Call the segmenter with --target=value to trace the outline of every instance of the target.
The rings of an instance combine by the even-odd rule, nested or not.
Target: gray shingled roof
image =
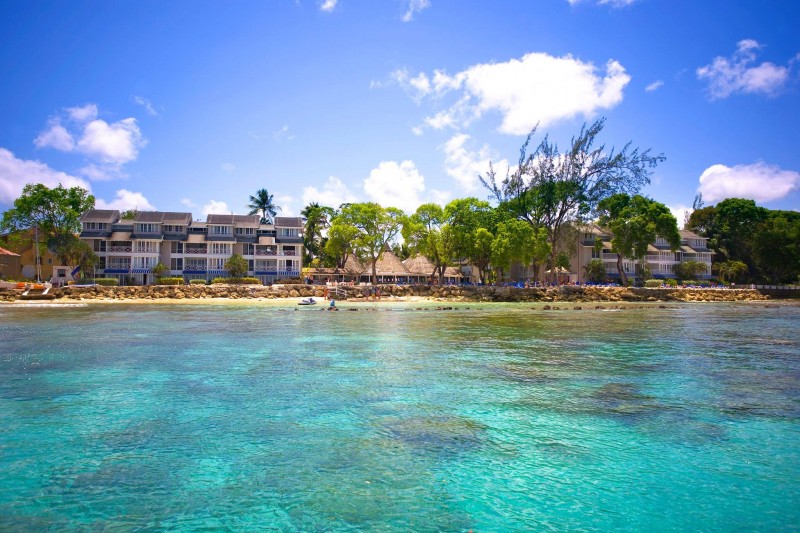
[[[221,214],[209,214],[206,221],[208,224],[219,225],[228,225],[259,227],[260,217],[257,215],[243,215]]]
[[[120,216],[120,212],[117,210],[104,210],[92,209],[85,212],[80,219],[81,222],[89,222],[112,223],[116,222]]]
[[[274,225],[282,227],[292,227],[303,228],[303,222],[300,217],[275,217]]]

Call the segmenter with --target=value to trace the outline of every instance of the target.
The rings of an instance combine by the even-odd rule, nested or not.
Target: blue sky
[[[310,201],[336,206],[343,201],[374,201],[412,211],[421,203],[488,194],[476,180],[491,160],[501,169],[515,160],[526,133],[536,124],[564,147],[585,121],[608,117],[602,139],[610,148],[629,142],[667,156],[644,193],[680,212],[701,190],[708,205],[730,196],[753,198],[769,208],[800,209],[800,4],[794,1],[527,0],[488,2],[449,0],[290,0],[215,2],[177,0],[169,2],[0,2],[0,64],[5,80],[0,86],[0,210],[10,207],[26,182],[87,186],[103,208],[190,211],[199,219],[209,212],[245,213],[248,196],[266,187],[287,215],[296,215]]]

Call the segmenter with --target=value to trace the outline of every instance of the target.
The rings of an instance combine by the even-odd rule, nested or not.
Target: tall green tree
[[[305,253],[304,264],[310,264],[313,258],[320,257],[324,250],[326,237],[324,235],[326,231],[330,226],[330,220],[335,215],[335,211],[332,207],[322,206],[315,202],[308,204],[301,212],[301,215],[304,219],[304,237],[303,235]]]
[[[680,237],[676,219],[665,205],[640,195],[630,196],[620,192],[599,202],[598,207],[600,225],[608,227],[614,233],[611,242],[613,252],[617,254],[617,266],[622,285],[628,285],[628,280],[623,268],[622,258],[626,257],[640,261],[644,260],[649,244],[655,241],[657,236],[664,238],[669,244],[673,251],[680,247]]]
[[[454,262],[456,250],[455,232],[445,211],[440,205],[433,203],[421,204],[414,214],[404,219],[402,233],[404,239],[411,249],[427,258],[435,266],[432,274],[438,277],[439,283],[443,282],[446,268]]]
[[[454,242],[454,255],[459,259],[463,259],[475,266],[478,270],[480,282],[485,283],[486,272],[491,262],[491,247],[500,214],[487,202],[471,197],[456,199],[447,204],[445,208],[445,216],[449,222]]]
[[[281,211],[281,207],[274,204],[273,195],[269,194],[268,189],[259,189],[254,196],[249,197],[250,202],[246,207],[250,209],[248,215],[261,214],[261,223],[272,223],[278,211]]]
[[[14,207],[5,212],[0,223],[0,231],[20,234],[34,228],[38,230],[41,244],[55,250],[61,261],[66,264],[66,256],[59,254],[58,250],[65,251],[74,243],[75,234],[81,231],[80,216],[86,211],[94,207],[95,199],[87,190],[79,187],[66,188],[60,185],[54,188],[49,188],[42,184],[27,184],[23,189],[21,196],[14,201]]]
[[[546,136],[532,152],[527,152],[536,129],[528,135],[521,149],[517,169],[499,181],[491,165],[486,176],[481,176],[481,181],[501,205],[519,219],[527,222],[536,228],[542,227],[547,230],[551,251],[549,263],[551,267],[561,250],[558,244],[567,242],[562,234],[571,222],[592,219],[599,202],[617,193],[635,194],[650,181],[652,170],[666,158],[662,155],[651,155],[649,149],[642,151],[628,143],[619,151],[596,142],[605,124],[605,119],[601,118],[587,127],[585,123],[577,137],[573,137],[567,150],[563,152]]]
[[[790,220],[783,216],[773,216],[761,223],[755,232],[752,242],[752,254],[755,265],[765,280],[773,284],[797,282],[800,275],[800,220]]]
[[[550,248],[547,238],[547,234],[545,228],[535,228],[524,221],[515,219],[498,222],[495,238],[492,243],[492,266],[498,270],[498,279],[504,279],[505,273],[510,267],[513,262],[519,262],[526,265],[541,260],[550,254]]]
[[[405,214],[400,210],[392,207],[384,208],[376,203],[354,203],[343,205],[341,211],[333,220],[331,226],[331,232],[340,235],[353,235],[350,245],[353,253],[361,262],[370,265],[372,274],[372,283],[377,283],[376,265],[382,256],[387,246],[391,244],[400,232]]]

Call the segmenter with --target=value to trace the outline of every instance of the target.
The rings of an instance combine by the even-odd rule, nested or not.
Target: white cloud
[[[622,101],[624,87],[631,81],[623,66],[613,59],[606,63],[604,76],[592,63],[583,62],[569,55],[556,57],[543,53],[528,53],[520,59],[512,59],[503,63],[478,64],[452,76],[436,70],[431,78],[423,74],[412,77],[402,71],[395,71],[392,77],[417,99],[433,94],[441,96],[453,91],[461,91],[462,95],[454,105],[424,120],[427,126],[436,129],[447,127],[462,127],[489,112],[499,112],[502,117],[500,132],[516,135],[527,134],[537,123],[543,126],[578,115],[590,116],[602,109],[611,109]]]
[[[125,189],[116,190],[116,197],[110,201],[105,201],[101,199],[96,199],[96,207],[99,209],[110,209],[122,211],[136,209],[142,211],[152,211],[156,209],[146,198],[142,193],[130,191]]]
[[[235,164],[228,162],[221,164],[220,168],[222,172],[226,173],[227,174],[233,174],[236,170],[237,168]]]
[[[471,192],[479,188],[480,184],[478,176],[485,175],[489,168],[490,161],[493,161],[496,169],[504,169],[509,167],[508,161],[504,159],[498,161],[486,144],[477,151],[469,151],[465,146],[470,139],[470,135],[458,134],[453,137],[444,144],[442,148],[445,154],[445,169],[447,174],[456,180],[465,193]]]
[[[140,96],[134,95],[131,98],[133,102],[143,107],[149,115],[154,116],[159,116],[159,114],[154,107],[152,103],[149,99]]]
[[[668,206],[668,207],[672,214],[677,219],[678,227],[683,230],[685,222],[687,220],[689,215],[693,212],[693,208],[682,205],[675,206]]]
[[[227,203],[223,201],[212,200],[205,204],[202,208],[202,214],[206,216],[210,214],[227,214],[231,213]]]
[[[338,0],[323,0],[318,2],[320,10],[327,12],[331,12],[335,9]]]
[[[645,89],[646,92],[653,92],[657,90],[663,86],[664,82],[661,80],[657,80],[657,81],[650,83]]]
[[[81,175],[93,181],[106,181],[128,177],[123,173],[120,165],[99,165],[91,163],[80,168],[79,171]]]
[[[286,124],[277,131],[273,133],[273,139],[278,140],[284,140],[289,141],[294,140],[295,136],[289,132],[289,128]]]
[[[766,202],[781,199],[800,187],[800,173],[793,171],[783,170],[774,165],[769,165],[763,162],[759,162],[749,165],[738,165],[731,167],[720,164],[712,165],[705,170],[700,177],[698,190],[707,202],[715,202],[732,197],[752,199],[761,202]]]
[[[81,187],[91,192],[90,184],[83,179],[52,169],[47,165],[38,161],[23,160],[16,158],[12,152],[4,148],[0,148],[0,203],[11,205],[20,196],[25,185],[31,183],[40,183],[50,188],[56,187],[60,184],[67,188],[74,187]]]
[[[66,111],[69,118],[77,122],[84,122],[96,118],[98,114],[98,110],[96,104],[88,104],[84,106],[67,108]]]
[[[75,149],[75,142],[72,136],[62,124],[58,118],[52,118],[48,123],[48,128],[40,133],[33,142],[37,148],[54,148],[61,151],[70,152]]]
[[[330,207],[337,208],[344,203],[353,203],[359,200],[338,177],[330,176],[320,189],[313,186],[307,186],[303,188],[302,204],[305,206],[313,202]]]
[[[120,121],[110,124],[100,119],[93,120],[86,125],[82,136],[77,144],[77,149],[81,152],[99,159],[104,163],[123,164],[136,159],[138,155],[138,149],[147,142],[143,139],[135,118],[127,118]]]
[[[431,6],[429,0],[407,0],[407,6],[406,10],[400,19],[404,22],[410,22],[413,18],[414,13],[417,13]]]
[[[180,203],[190,209],[197,206],[197,204],[190,199],[188,198],[181,198]]]
[[[429,194],[431,202],[444,206],[448,203],[453,199],[453,195],[450,191],[446,191],[434,189],[431,189]]]
[[[763,46],[753,39],[746,39],[737,43],[737,50],[730,58],[722,57],[716,57],[711,64],[698,68],[696,72],[698,79],[709,81],[708,92],[709,96],[712,100],[723,99],[735,93],[756,94],[763,94],[769,96],[775,96],[780,92],[789,76],[789,66],[778,66],[769,62],[764,62],[758,65],[754,65],[756,54]]]
[[[364,191],[371,200],[385,207],[397,207],[408,213],[414,212],[422,202],[419,195],[425,190],[424,178],[419,172],[412,160],[406,160],[399,164],[395,161],[383,161],[371,171],[369,176],[364,181]]]
[[[277,216],[296,216],[292,205],[294,200],[293,196],[287,195],[282,195],[276,194],[274,197],[274,204],[282,209],[277,210]]]
[[[93,180],[105,180],[125,177],[121,166],[137,158],[139,149],[148,142],[143,138],[135,118],[128,118],[112,123],[97,118],[98,113],[97,106],[91,103],[85,106],[66,108],[60,116],[50,118],[46,128],[33,141],[38,148],[52,148],[65,152],[79,152],[94,159],[81,169],[82,174]],[[69,130],[62,122],[62,118],[68,124]]]

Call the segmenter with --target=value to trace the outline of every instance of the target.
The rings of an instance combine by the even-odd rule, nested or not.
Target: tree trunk
[[[377,285],[377,272],[376,270],[377,258],[372,259],[372,283],[373,285]]]
[[[626,287],[628,284],[628,280],[623,267],[622,257],[621,254],[617,254],[617,266],[620,277],[621,285]]]

